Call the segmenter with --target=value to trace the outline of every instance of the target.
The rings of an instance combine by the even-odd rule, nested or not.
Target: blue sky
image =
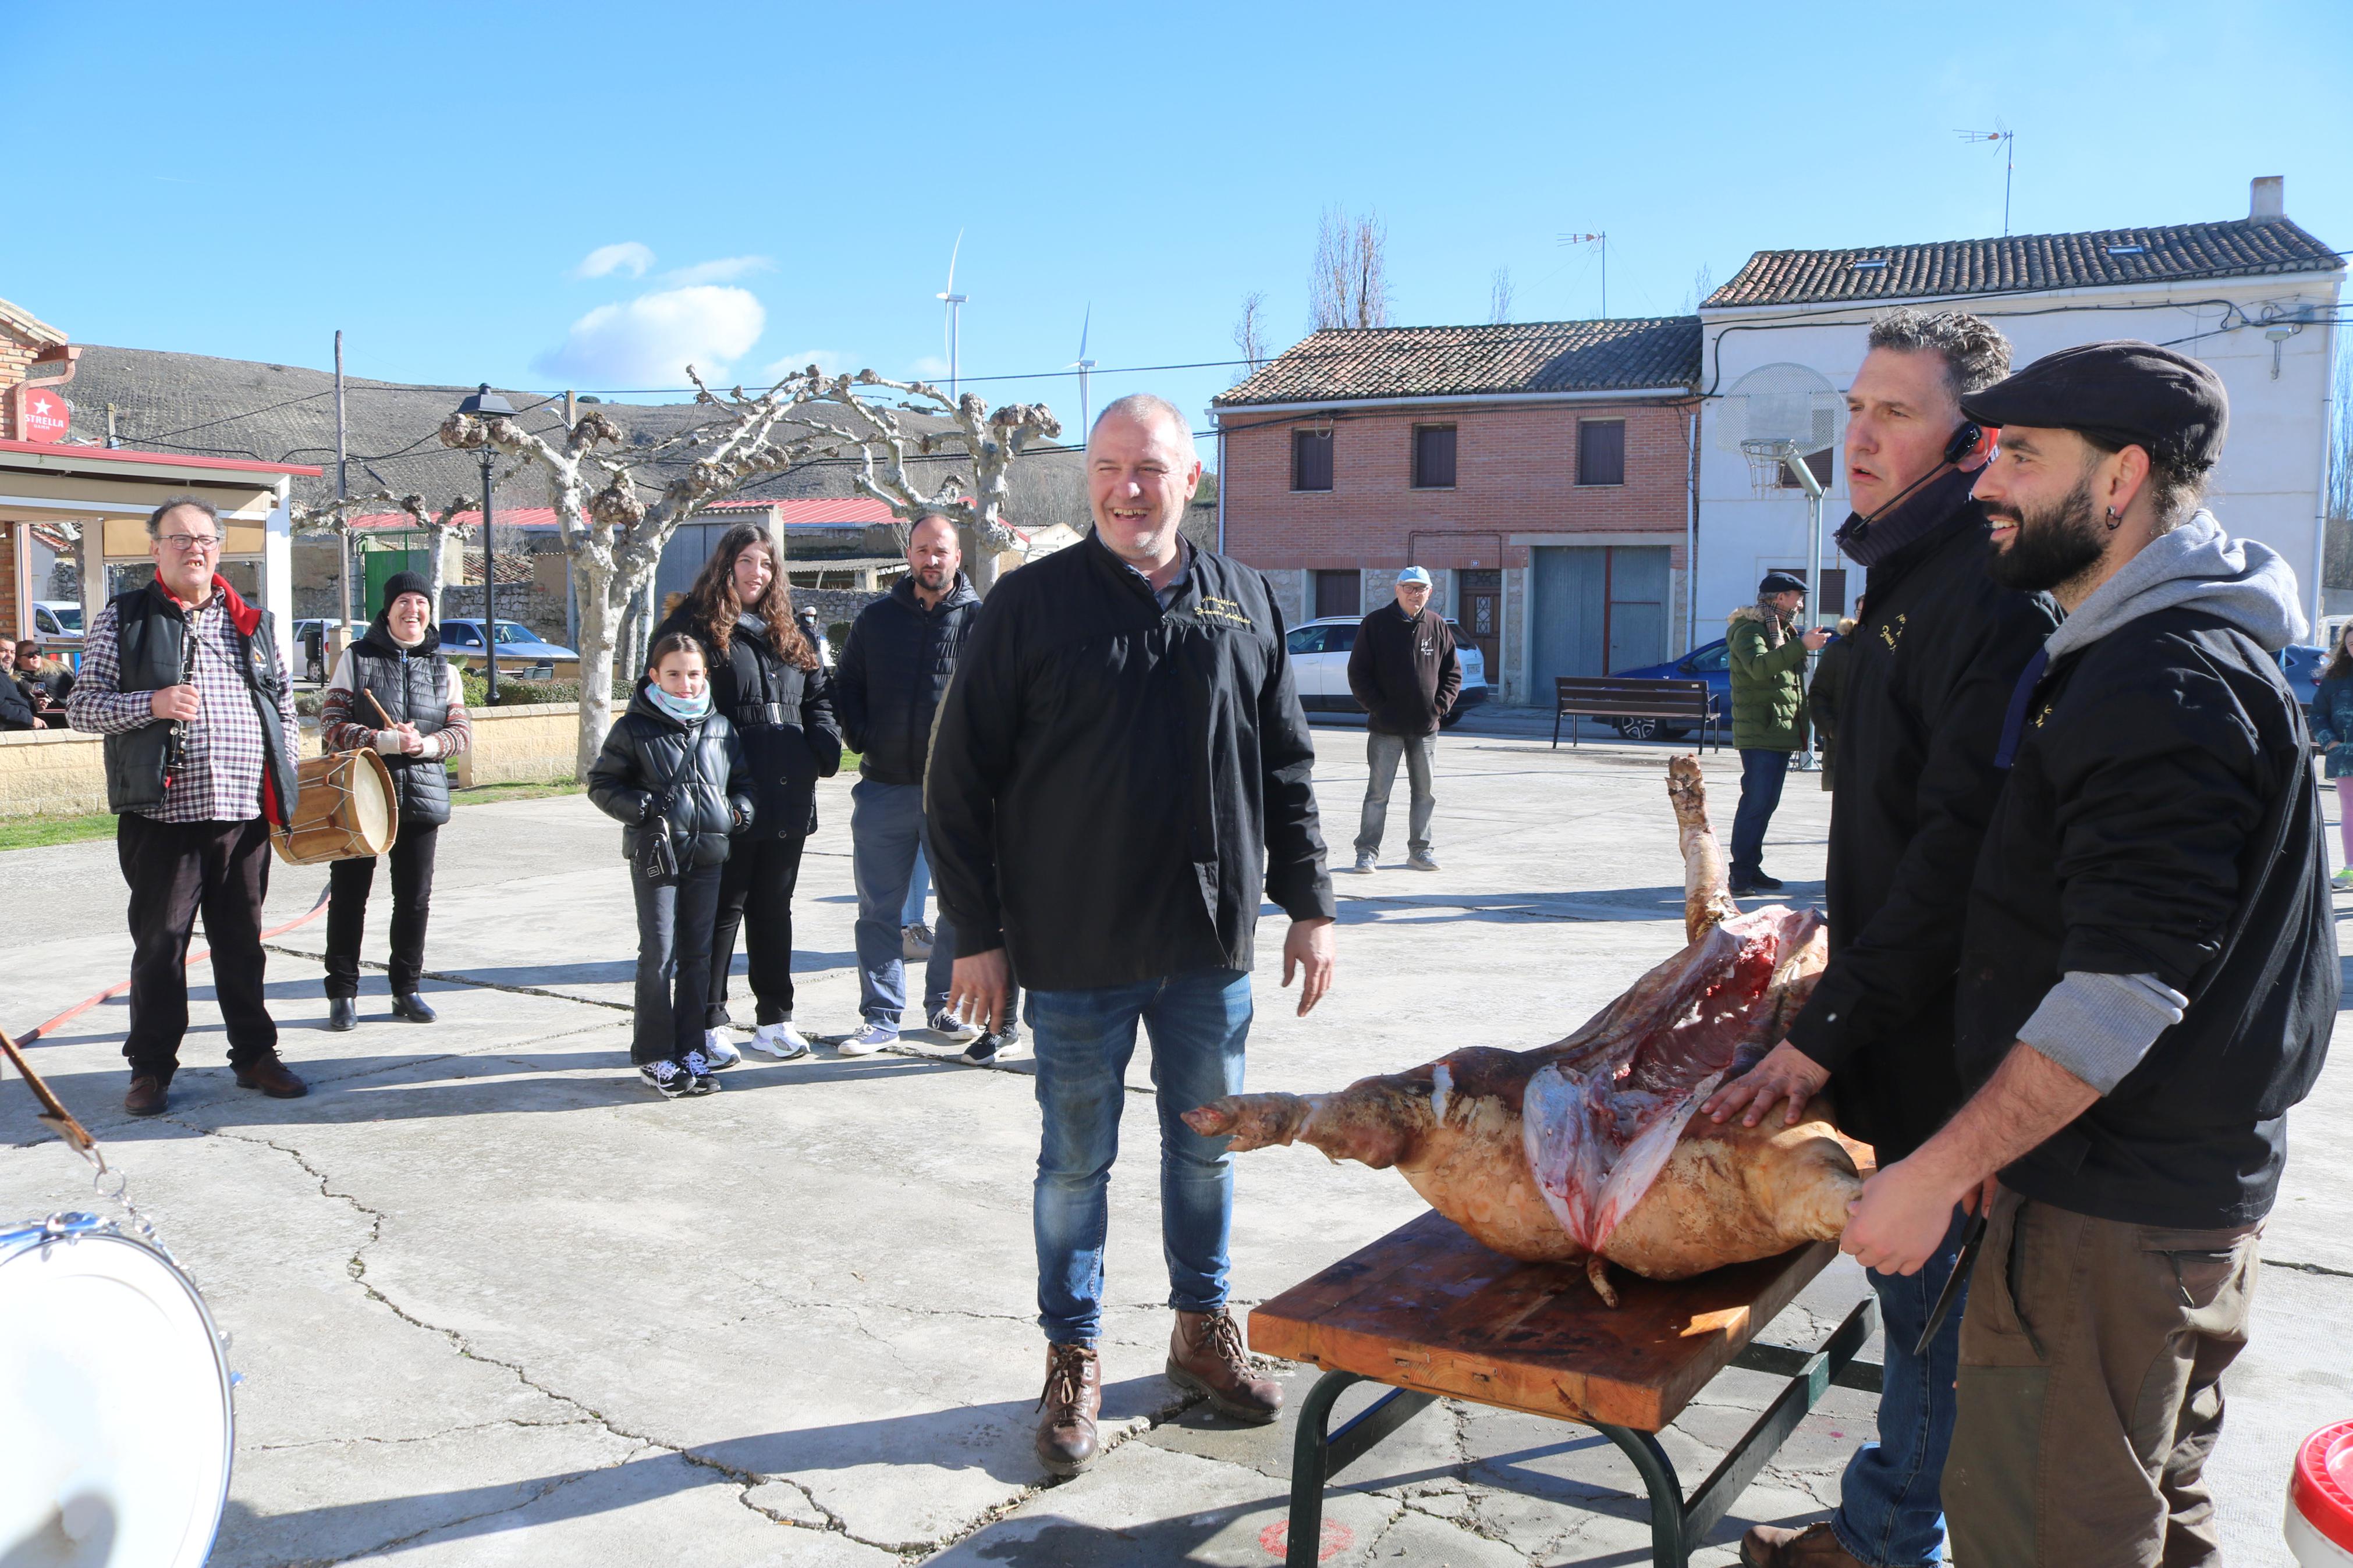
[[[2251,175],[2284,174],[2289,214],[2332,246],[2353,249],[2353,6],[2333,0],[1951,6],[1747,4],[1296,6],[526,5],[0,4],[0,39],[19,112],[0,235],[0,294],[89,342],[325,366],[339,326],[353,375],[580,390],[677,385],[685,356],[747,381],[810,358],[899,375],[943,372],[942,286],[961,230],[962,369],[972,378],[1010,378],[1067,365],[1091,306],[1095,400],[1150,388],[1198,411],[1231,371],[1118,369],[1229,359],[1243,296],[1263,290],[1277,346],[1302,335],[1319,210],[1375,211],[1386,225],[1397,322],[1484,321],[1494,268],[1511,268],[1520,321],[1601,314],[1599,258],[1557,236],[1607,229],[1610,314],[1682,310],[1703,266],[1721,283],[1754,248],[1921,241],[2001,232],[2002,150],[1959,142],[1957,128],[2017,132],[2013,230],[2030,232],[2243,216]],[[976,379],[992,396],[1045,398],[1075,425],[1074,381]]]

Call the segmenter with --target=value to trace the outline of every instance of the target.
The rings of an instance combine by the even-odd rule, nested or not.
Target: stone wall
[[[106,811],[107,804],[100,737],[67,731],[0,731],[0,818],[83,816]]]
[[[579,722],[578,703],[552,703],[469,709],[473,732],[473,748],[456,761],[460,785],[570,780],[575,773]]]

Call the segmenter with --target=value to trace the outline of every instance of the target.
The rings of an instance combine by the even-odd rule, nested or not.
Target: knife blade
[[[1926,1358],[1930,1343],[1957,1299],[1974,1266],[1988,1227],[1988,1205],[1972,1216],[1964,1232],[1961,1248],[1954,1268],[1933,1307],[1915,1351],[1915,1357]]]

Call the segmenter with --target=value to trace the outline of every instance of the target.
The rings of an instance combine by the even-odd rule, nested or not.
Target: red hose
[[[127,991],[132,983],[128,978],[85,999],[16,1037],[18,1046],[28,1046],[41,1039],[46,1034],[103,1002]],[[325,910],[329,900],[329,889],[322,889],[317,900],[309,911],[283,924],[259,933],[260,940],[268,940],[307,924]],[[190,967],[208,958],[212,950],[208,948],[192,952],[184,963]]]

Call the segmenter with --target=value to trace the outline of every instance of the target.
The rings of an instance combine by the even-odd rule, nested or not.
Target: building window
[[[1334,489],[1333,433],[1330,429],[1315,430],[1300,429],[1293,432],[1293,471],[1292,489],[1298,491],[1328,491]]]
[[[1811,471],[1816,479],[1827,489],[1831,488],[1835,467],[1835,448],[1826,447],[1819,451],[1805,455],[1801,459]],[[1801,490],[1803,487],[1788,461],[1783,461],[1776,479],[1775,488]]]
[[[1625,423],[1622,419],[1604,420],[1595,419],[1580,421],[1577,427],[1577,486],[1622,486],[1625,481],[1624,445]]]
[[[1419,489],[1451,489],[1456,485],[1456,426],[1449,425],[1413,426],[1412,487]]]
[[[1361,574],[1356,569],[1342,570],[1319,570],[1314,574],[1316,618],[1341,616],[1355,617],[1361,616]]]

